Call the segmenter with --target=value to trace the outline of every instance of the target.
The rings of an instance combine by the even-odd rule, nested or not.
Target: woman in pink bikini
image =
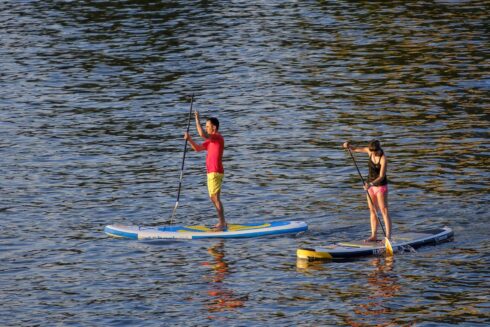
[[[343,145],[344,148],[348,148],[353,151],[367,153],[369,156],[369,174],[368,179],[364,187],[368,192],[372,200],[373,204],[371,202],[369,198],[367,200],[370,212],[371,236],[365,241],[377,241],[377,232],[378,222],[376,216],[376,211],[378,207],[381,212],[386,228],[386,237],[391,240],[391,235],[392,225],[388,210],[388,182],[386,173],[387,169],[387,160],[385,155],[378,140],[374,140],[369,143],[368,147],[354,147],[346,141]]]

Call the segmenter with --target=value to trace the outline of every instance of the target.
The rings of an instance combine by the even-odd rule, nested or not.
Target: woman
[[[368,242],[377,241],[377,229],[378,223],[376,215],[377,207],[381,211],[386,229],[386,237],[391,240],[391,235],[392,225],[388,210],[388,182],[386,173],[387,169],[387,160],[385,155],[378,140],[374,140],[369,143],[368,147],[354,147],[348,141],[343,144],[344,148],[349,149],[355,152],[361,152],[369,154],[369,174],[367,182],[364,186],[364,189],[367,190],[368,194],[367,200],[370,212],[371,236],[365,241]]]

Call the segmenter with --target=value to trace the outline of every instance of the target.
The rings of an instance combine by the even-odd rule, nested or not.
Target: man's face
[[[206,124],[206,133],[208,134],[212,134],[216,131],[216,127],[209,121],[207,121]]]

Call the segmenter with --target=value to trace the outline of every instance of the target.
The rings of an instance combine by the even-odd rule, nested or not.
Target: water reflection
[[[207,266],[211,268],[211,274],[206,276],[205,279],[209,281],[209,288],[207,292],[208,302],[206,306],[207,310],[211,313],[221,312],[243,307],[248,296],[237,296],[234,291],[225,285],[225,279],[230,273],[228,262],[225,259],[224,242],[220,241],[208,249],[208,253],[212,256],[213,261],[203,263]]]
[[[369,295],[354,308],[355,316],[347,320],[351,326],[372,326],[374,322],[378,326],[388,326],[395,323],[389,319],[391,311],[389,304],[391,298],[395,297],[400,292],[400,286],[397,275],[393,273],[394,263],[394,257],[388,257],[382,258],[378,257],[371,260],[368,264],[374,268],[368,275],[365,284]]]
[[[377,257],[366,261],[362,260],[335,262],[297,260],[297,271],[304,274],[310,274],[316,276],[321,275],[323,280],[328,281],[320,286],[316,283],[306,286],[309,294],[316,293],[321,289],[322,296],[330,298],[328,303],[321,301],[321,312],[329,312],[342,321],[341,325],[360,327],[369,326],[390,326],[397,325],[396,310],[392,310],[392,299],[397,297],[401,291],[401,285],[399,276],[395,271],[395,257]],[[343,270],[342,280],[346,283],[343,285],[332,286],[330,281],[340,277],[334,271]],[[350,307],[350,312],[341,314],[338,309],[345,306]],[[348,268],[354,264],[354,269]],[[349,284],[349,280],[355,281]]]
[[[314,271],[318,271],[325,270],[325,261],[318,260],[312,261],[307,260],[298,258],[296,263],[297,271],[301,273],[306,273]]]

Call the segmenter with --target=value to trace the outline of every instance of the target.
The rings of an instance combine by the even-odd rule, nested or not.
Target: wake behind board
[[[339,242],[320,248],[310,249],[312,248],[301,248],[297,249],[297,257],[301,259],[315,260],[342,259],[364,256],[383,254],[385,251],[384,243],[376,242],[364,242],[363,240],[358,241]],[[443,228],[396,234],[392,239],[391,243],[394,252],[402,250],[406,247],[416,248],[424,245],[441,243],[449,240],[454,236],[452,229],[448,227]]]
[[[307,230],[307,223],[299,221],[281,221],[277,222],[265,222],[241,224],[228,224],[227,231],[214,231],[210,228],[205,226],[170,226],[150,227],[136,226],[114,225],[109,225],[105,227],[104,231],[107,235],[115,237],[141,240],[158,239],[192,239],[215,238],[245,238],[302,232]]]

